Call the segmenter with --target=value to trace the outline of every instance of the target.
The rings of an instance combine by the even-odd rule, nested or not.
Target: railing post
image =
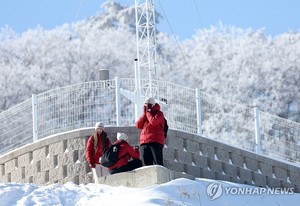
[[[260,124],[260,112],[257,106],[254,108],[254,112],[255,128],[255,149],[257,154],[261,154],[261,142],[260,127],[259,128]]]
[[[116,88],[115,86],[116,100],[116,126],[118,126],[118,128],[121,124],[121,107],[120,96],[121,98],[120,93],[120,85],[119,78],[117,77],[115,77],[115,82]]]
[[[37,141],[38,139],[38,130],[37,115],[37,95],[33,94],[32,95],[32,115],[33,131],[33,142]]]
[[[200,89],[198,88],[196,88],[196,104],[197,120],[197,134],[201,136],[202,134],[202,124],[201,109],[201,96]]]
[[[137,121],[141,114],[141,109],[140,100],[141,102],[140,80],[138,68],[138,59],[135,59],[134,62],[135,78],[135,121]]]

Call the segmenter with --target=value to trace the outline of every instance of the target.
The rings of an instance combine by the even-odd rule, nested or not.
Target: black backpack
[[[167,138],[168,128],[169,128],[166,118],[164,118],[164,137]]]
[[[111,146],[104,150],[101,159],[101,165],[105,167],[110,167],[114,165],[118,160],[118,154],[120,145],[122,142],[122,141],[116,144],[112,144]]]

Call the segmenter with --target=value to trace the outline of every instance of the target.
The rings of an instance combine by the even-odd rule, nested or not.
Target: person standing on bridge
[[[164,119],[164,115],[162,111],[160,111],[160,105],[156,103],[154,98],[151,97],[146,99],[144,106],[144,110],[143,113],[136,123],[136,127],[142,130],[140,136],[140,145],[141,159],[144,165],[163,165],[163,159],[164,135],[164,125],[165,121]]]
[[[102,155],[103,151],[111,145],[111,142],[107,136],[107,134],[104,130],[104,124],[98,121],[95,125],[95,130],[93,135],[88,138],[86,149],[86,158],[89,165],[91,167],[95,182],[96,184],[98,181],[98,177],[104,176],[104,175],[108,174],[107,168],[101,166],[100,159]]]

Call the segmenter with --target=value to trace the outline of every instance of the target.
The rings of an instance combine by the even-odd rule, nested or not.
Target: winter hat
[[[97,128],[101,128],[104,129],[104,124],[101,122],[97,122],[95,125],[95,131]]]
[[[126,141],[128,137],[125,133],[119,133],[118,131],[117,135],[117,139],[120,140],[125,140]]]
[[[155,105],[155,99],[151,97],[147,98],[145,101],[145,103],[148,103],[152,105]]]

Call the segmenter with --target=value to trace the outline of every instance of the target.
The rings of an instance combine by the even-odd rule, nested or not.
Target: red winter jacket
[[[142,114],[142,115],[136,123],[136,127],[139,129],[142,129],[140,136],[140,143],[141,145],[147,143],[155,142],[161,144],[163,147],[164,143],[164,116],[162,112],[160,110],[160,105],[156,103],[153,107],[150,112],[146,112]]]
[[[118,155],[118,160],[113,166],[109,167],[108,166],[108,170],[112,170],[119,167],[126,165],[131,157],[134,159],[138,159],[140,158],[140,154],[138,150],[134,150],[126,141],[122,140],[117,140],[114,144],[121,142],[120,145]]]
[[[102,145],[101,137],[98,134],[98,148],[96,152],[94,150],[94,140],[93,135],[89,137],[86,148],[86,158],[88,163],[100,164],[99,162],[99,158],[101,157],[103,152]],[[103,131],[101,135],[104,135],[105,138],[107,138],[107,146],[108,148],[111,144],[110,140],[107,137],[107,133]]]

